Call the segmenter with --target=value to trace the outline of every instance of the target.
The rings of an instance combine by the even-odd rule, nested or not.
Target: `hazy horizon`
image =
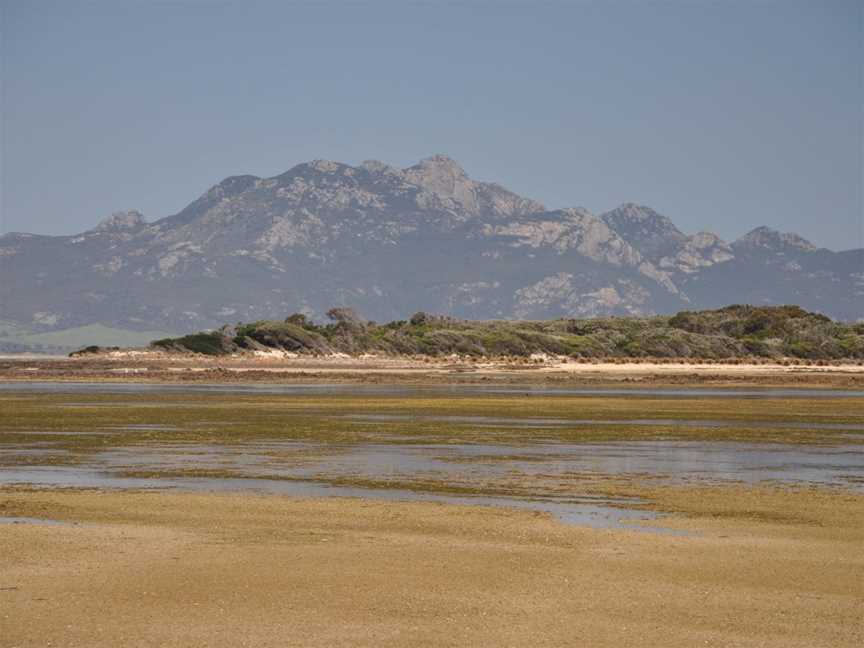
[[[3,114],[0,231],[76,234],[118,210],[139,209],[151,221],[176,213],[223,177],[247,173],[267,177],[318,157],[353,164],[372,158],[403,168],[437,152],[454,157],[473,179],[495,182],[553,208],[583,206],[598,214],[627,201],[647,205],[670,217],[683,231],[711,230],[729,241],[760,225],[795,232],[821,246],[839,250],[864,246],[861,194],[861,4],[855,1],[809,2],[521,3],[462,2],[458,4],[211,2],[13,2],[2,2]]]

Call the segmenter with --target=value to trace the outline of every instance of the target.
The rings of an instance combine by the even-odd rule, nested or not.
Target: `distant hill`
[[[403,355],[529,356],[533,354],[563,355],[579,358],[659,358],[726,359],[751,357],[808,359],[813,360],[864,359],[864,324],[847,325],[794,306],[766,307],[732,306],[721,309],[697,312],[685,311],[672,316],[563,319],[544,321],[473,321],[416,313],[408,320],[379,324],[367,321],[351,309],[336,308],[329,311],[330,324],[316,324],[301,314],[292,315],[284,321],[262,321],[156,341],[152,345],[162,350],[213,355],[276,350],[308,355],[373,353]]]
[[[171,334],[163,331],[134,331],[110,328],[99,324],[95,324],[40,333],[29,333],[16,328],[5,328],[0,321],[0,353],[20,353],[25,352],[65,354],[85,346],[93,345],[114,346],[130,346],[145,345],[153,340]]]
[[[224,322],[279,318],[296,311],[321,321],[330,305],[351,306],[377,320],[399,319],[421,309],[469,319],[542,318],[669,314],[684,309],[716,308],[732,302],[771,305],[790,303],[849,322],[864,318],[864,249],[836,252],[816,247],[796,235],[760,227],[730,243],[707,231],[688,235],[654,209],[629,203],[597,216],[582,208],[552,209],[493,184],[472,180],[454,160],[436,155],[404,170],[373,161],[353,166],[322,160],[301,164],[271,179],[245,175],[224,179],[177,214],[149,223],[136,211],[119,212],[90,230],[74,236],[44,236],[16,233],[0,236],[0,318],[33,334],[98,324],[120,330],[182,332],[217,326]]]

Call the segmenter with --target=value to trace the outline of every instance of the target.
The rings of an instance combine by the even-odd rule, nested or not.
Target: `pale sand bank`
[[[378,382],[385,380],[424,382],[487,380],[513,382],[571,382],[575,383],[630,382],[652,383],[692,381],[719,384],[724,381],[806,385],[833,384],[855,387],[864,385],[864,364],[848,362],[831,364],[792,362],[725,363],[718,361],[576,361],[553,357],[522,359],[477,360],[462,358],[398,358],[374,356],[348,357],[283,357],[237,356],[215,357],[136,351],[126,351],[71,358],[0,358],[0,380],[33,380],[118,379],[136,381],[218,380],[223,379],[243,381],[331,379]]]

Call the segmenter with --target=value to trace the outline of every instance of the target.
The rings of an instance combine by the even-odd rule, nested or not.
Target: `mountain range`
[[[403,170],[372,160],[356,166],[321,160],[304,163],[269,179],[244,174],[223,180],[176,214],[149,223],[137,210],[117,212],[90,230],[69,237],[10,233],[0,238],[0,333],[35,335],[97,324],[114,329],[184,332],[232,322],[281,317],[297,311],[318,319],[332,306],[350,306],[372,320],[402,319],[419,310],[474,319],[503,318],[527,319],[667,313],[742,303],[761,305],[792,303],[843,320],[864,319],[864,249],[837,252],[819,248],[797,235],[759,227],[730,243],[709,232],[685,234],[669,219],[650,208],[628,202],[599,216],[579,207],[553,210],[495,184],[472,180],[454,160],[438,154]]]

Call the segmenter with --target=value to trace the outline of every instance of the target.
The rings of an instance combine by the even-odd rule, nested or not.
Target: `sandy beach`
[[[662,361],[653,359],[618,361],[577,361],[554,357],[512,359],[424,358],[372,356],[348,357],[313,357],[279,354],[214,357],[142,351],[120,351],[88,356],[68,357],[10,356],[0,357],[0,380],[126,380],[146,382],[279,382],[314,381],[442,383],[447,382],[524,382],[590,384],[709,384],[826,386],[864,388],[864,363],[834,363],[794,361],[782,362]]]
[[[812,367],[813,372],[760,365],[720,374],[716,365],[695,381],[692,366],[640,365],[566,372],[542,365],[525,368],[379,364],[367,370],[346,359],[246,363],[225,367],[189,359],[31,360],[3,363],[0,423],[0,647],[30,648],[345,646],[623,646],[854,647],[864,643],[864,494],[861,489],[862,378],[856,367]]]
[[[743,493],[712,491],[713,498],[683,491],[666,496],[688,514],[670,524],[692,535],[681,536],[570,527],[541,515],[503,509],[331,499],[317,500],[221,495],[6,491],[0,494],[3,515],[36,516],[71,523],[54,525],[17,524],[0,526],[0,634],[3,646],[308,646],[575,645],[610,646],[859,646],[864,639],[864,521],[861,497],[832,497],[824,493],[766,494],[785,514],[774,518],[744,509],[720,515],[713,507]]]

